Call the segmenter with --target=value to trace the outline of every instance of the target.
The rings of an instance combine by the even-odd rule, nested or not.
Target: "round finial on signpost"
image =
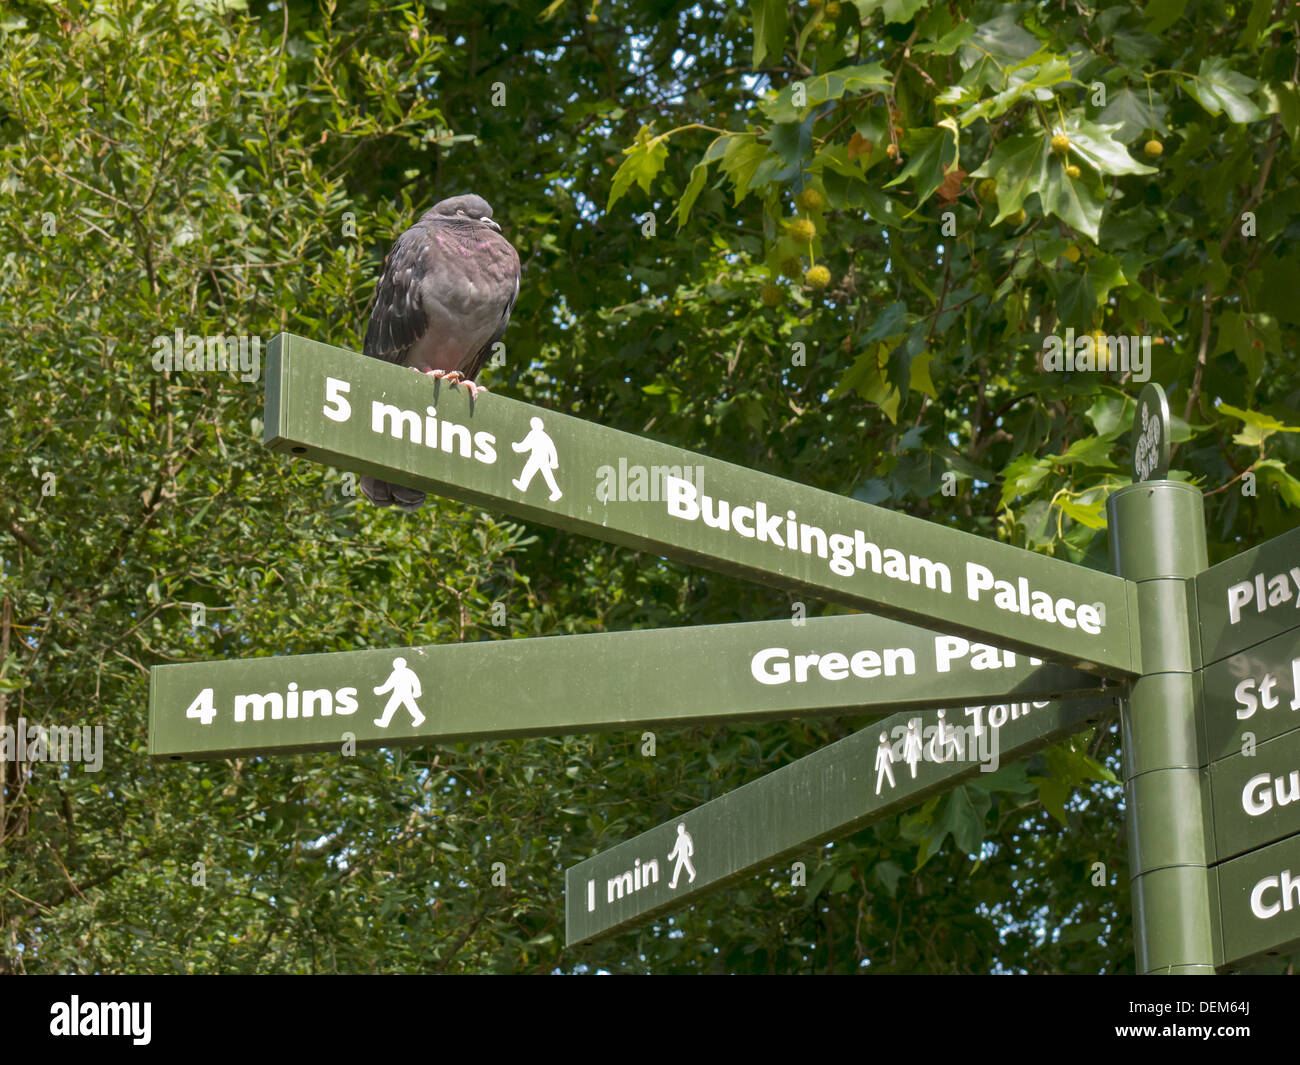
[[[1140,394],[1133,427],[1132,446],[1134,483],[1166,479],[1170,461],[1170,413],[1167,398],[1162,387],[1154,382],[1149,382]]]

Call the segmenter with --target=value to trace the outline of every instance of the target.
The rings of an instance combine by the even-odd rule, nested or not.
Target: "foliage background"
[[[645,928],[574,951],[562,950],[564,867],[850,732],[858,721],[664,730],[653,759],[627,734],[165,766],[146,762],[147,667],[164,662],[790,617],[787,595],[435,500],[415,519],[342,496],[340,471],[277,459],[260,448],[261,387],[227,375],[154,372],[156,335],[299,333],[358,349],[375,279],[392,238],[435,199],[471,189],[490,200],[525,264],[504,367],[485,376],[495,391],[1105,570],[1104,497],[1125,482],[1135,383],[1122,372],[1050,374],[1039,369],[1043,335],[1070,329],[1156,336],[1154,370],[1179,418],[1175,467],[1205,490],[1212,562],[1294,527],[1300,500],[1297,213],[1300,76],[1295,10],[1285,0],[1022,3],[859,0],[821,5],[612,0],[278,3],[15,0],[0,15],[0,388],[10,409],[0,428],[0,710],[9,721],[105,726],[104,771],[8,763],[0,819],[0,970],[24,972],[707,971],[847,972],[1131,971],[1133,952],[1116,732],[1104,730],[807,857],[809,886],[794,889],[782,868]],[[796,215],[814,224],[811,246],[791,234]],[[496,600],[509,604],[506,630],[489,624]],[[814,263],[829,270],[825,288],[802,281]],[[490,886],[492,862],[507,863],[508,887]],[[1072,143],[1063,159],[1049,141],[1062,128]]]

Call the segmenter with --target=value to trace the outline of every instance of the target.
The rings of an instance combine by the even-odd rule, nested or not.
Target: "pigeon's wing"
[[[518,259],[518,255],[513,246],[506,242],[506,246],[514,260],[514,288],[505,305],[499,322],[491,336],[475,355],[462,372],[467,379],[475,380],[491,354],[493,347],[504,335],[519,293],[521,268]]]
[[[364,355],[396,363],[402,363],[427,330],[429,319],[420,296],[420,284],[428,268],[428,258],[431,252],[429,236],[418,226],[406,231],[398,238],[385,261],[385,267],[376,290],[376,296],[363,345]]]

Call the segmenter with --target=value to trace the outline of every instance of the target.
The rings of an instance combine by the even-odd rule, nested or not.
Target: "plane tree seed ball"
[[[811,220],[801,218],[794,221],[790,226],[790,235],[797,241],[801,243],[809,243],[816,237],[816,229],[814,224]]]
[[[792,280],[797,280],[801,278],[804,271],[801,262],[796,258],[790,258],[783,261],[780,268],[782,275]]]
[[[807,211],[813,211],[822,207],[824,202],[822,195],[814,188],[809,187],[802,190],[796,199],[796,201],[801,208]]]
[[[1070,142],[1067,136],[1062,133],[1058,133],[1051,138],[1051,146],[1052,150],[1059,154],[1065,154],[1068,150],[1070,146]]]
[[[838,18],[842,11],[841,3],[836,0],[830,0],[824,7],[824,12],[827,18],[833,20]]]
[[[1074,245],[1069,245],[1066,249],[1063,254],[1066,259],[1072,263],[1077,263],[1081,256],[1080,250]]]
[[[1078,179],[1081,173],[1080,168],[1076,165],[1070,164],[1065,168],[1067,176],[1071,179]]]
[[[1159,140],[1151,139],[1146,142],[1144,146],[1144,151],[1147,156],[1151,158],[1157,158],[1161,156],[1163,152],[1163,145]]]
[[[977,188],[977,193],[980,199],[987,203],[992,203],[996,201],[997,193],[997,184],[994,178],[985,178],[979,184]]]
[[[764,305],[768,307],[777,307],[782,301],[782,291],[780,287],[771,283],[762,286],[761,293],[761,300]]]
[[[804,276],[805,281],[810,287],[819,289],[827,286],[830,281],[830,272],[826,267],[818,265],[809,268]]]

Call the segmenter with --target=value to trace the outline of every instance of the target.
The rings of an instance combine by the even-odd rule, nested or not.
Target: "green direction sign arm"
[[[1261,959],[1268,954],[1289,953],[1300,946],[1300,834],[1254,851],[1210,869],[1210,875],[1217,887],[1221,934],[1222,965],[1239,966]]]
[[[963,701],[1026,700],[1098,692],[1097,676],[885,619],[858,615],[738,624],[552,637],[158,666],[151,673],[150,754],[157,759],[208,758],[237,754],[338,750],[349,733],[359,747],[407,745],[728,720],[932,707]]]
[[[1206,745],[1201,764],[1236,755],[1300,725],[1300,644],[1300,626],[1217,662],[1197,672],[1200,716]]]
[[[984,765],[1017,759],[1090,726],[1115,710],[1113,700],[1090,700],[1073,702],[1006,704],[894,715],[566,870],[566,939],[569,946],[618,930],[659,913],[687,904],[699,895],[765,869],[784,858],[824,842],[847,835],[977,776]]]
[[[1195,579],[1200,624],[1203,662],[1208,664],[1300,625],[1300,528],[1296,528],[1201,572]]]
[[[1300,727],[1252,747],[1246,753],[1238,753],[1210,764],[1205,771],[1212,818],[1213,861],[1222,861],[1300,832]],[[1292,725],[1296,724],[1296,716],[1288,712]]]
[[[346,468],[524,518],[926,626],[1118,677],[1139,673],[1129,625],[1130,581],[489,393],[472,402],[464,388],[450,388],[411,370],[283,333],[272,341],[267,367],[264,443],[274,450]]]

